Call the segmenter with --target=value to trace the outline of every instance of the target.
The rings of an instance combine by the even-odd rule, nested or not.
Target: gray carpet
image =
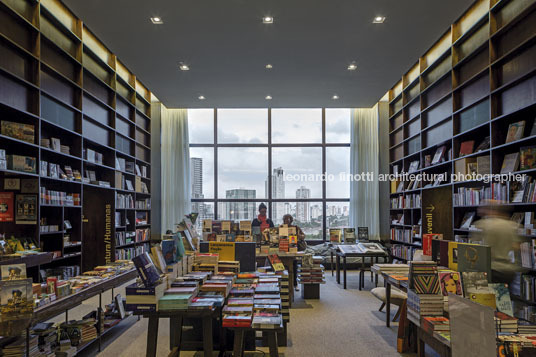
[[[289,347],[280,347],[280,355],[287,357],[302,356],[312,357],[335,356],[342,357],[349,356],[383,357],[402,356],[396,352],[396,338],[398,323],[393,323],[389,329],[385,325],[385,313],[378,311],[380,302],[369,293],[373,285],[367,273],[365,290],[358,291],[358,275],[354,272],[348,272],[348,289],[344,290],[341,285],[337,285],[330,272],[326,270],[326,284],[321,286],[321,300],[301,300],[301,292],[296,292],[296,299],[291,310],[291,321],[289,325]],[[122,329],[105,339],[102,352],[98,353],[96,349],[88,350],[84,355],[110,357],[126,356],[131,357],[145,355],[147,328],[147,320],[143,319],[138,322],[134,319]],[[168,356],[169,335],[168,320],[162,320],[159,326],[158,356]],[[91,305],[99,302],[94,299],[88,301],[81,307],[80,311],[89,311]],[[180,356],[202,356],[202,353],[182,352]],[[111,294],[103,295],[103,301],[109,301]],[[263,356],[263,354],[250,352],[247,356]],[[83,314],[72,312],[68,318]],[[123,293],[123,289],[117,289],[116,293]],[[396,310],[395,306],[392,310],[392,317]],[[266,348],[258,349],[267,352]]]

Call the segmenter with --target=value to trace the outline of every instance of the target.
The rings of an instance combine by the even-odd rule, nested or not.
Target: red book
[[[14,211],[13,207],[14,203],[14,193],[12,192],[0,192],[0,222],[12,222],[14,219]]]
[[[459,156],[461,157],[467,155],[474,153],[473,152],[474,146],[474,140],[469,140],[471,141],[465,141],[461,143],[460,148]]]
[[[422,241],[423,255],[430,256],[432,256],[432,239],[442,240],[442,234],[423,234]]]

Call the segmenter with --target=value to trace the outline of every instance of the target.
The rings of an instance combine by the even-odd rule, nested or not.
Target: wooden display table
[[[294,269],[294,261],[302,259],[304,252],[290,253],[278,252],[280,253],[272,253],[278,255],[281,261],[287,270],[289,275],[289,285],[290,307],[292,307],[292,303],[294,300],[294,276],[296,273]],[[264,264],[264,263],[268,256],[273,254],[257,253],[256,258],[258,264]]]
[[[267,338],[268,342],[270,357],[279,357],[277,337],[278,333],[283,331],[283,325],[281,325],[277,328],[273,329],[258,329],[242,327],[228,328],[234,332],[234,336],[233,357],[242,357],[244,354],[244,337],[245,333],[252,330],[257,331],[262,331],[263,335]]]
[[[213,353],[213,347],[212,320],[221,318],[221,308],[213,308],[211,309],[189,310],[159,311],[153,312],[134,312],[135,315],[139,315],[149,319],[147,338],[146,356],[151,357],[156,357],[158,334],[159,318],[169,318],[170,328],[170,345],[171,355],[179,355],[181,350],[182,328],[184,319],[202,319],[203,341],[203,349],[205,357],[211,357]],[[220,353],[224,352],[223,334],[220,332]]]

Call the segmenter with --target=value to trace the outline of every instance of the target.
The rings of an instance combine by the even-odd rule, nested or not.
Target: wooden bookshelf
[[[40,263],[29,269],[29,274],[39,282],[39,270],[68,265],[78,265],[83,272],[116,259],[127,247],[116,246],[116,234],[151,228],[150,204],[151,162],[151,93],[89,29],[67,8],[58,0],[1,0],[0,5],[0,110],[2,121],[33,125],[34,130],[33,143],[4,134],[0,135],[0,149],[6,150],[6,155],[21,155],[35,158],[37,169],[33,172],[22,172],[10,168],[0,171],[0,182],[3,186],[6,179],[20,179],[21,185],[31,183],[34,191],[27,191],[37,197],[37,218],[35,224],[1,223],[2,232],[9,236],[30,238],[46,252],[56,252],[56,257]],[[56,165],[66,173],[66,166],[84,176],[95,175],[94,180],[74,180],[53,174],[48,164],[46,173],[41,171],[41,161]],[[44,202],[40,193],[44,189],[76,195],[80,202]],[[135,256],[148,246],[148,238],[142,242],[133,244]],[[139,208],[144,226],[136,226],[136,202],[143,202]],[[68,152],[55,149],[51,138],[60,138],[60,144],[69,147]],[[130,205],[119,205],[120,194],[129,197]],[[115,224],[116,213],[121,222],[116,231]],[[52,231],[43,231],[43,225],[55,227]],[[50,147],[45,146],[41,139],[50,139]],[[14,193],[15,197],[22,192],[18,190],[2,190]],[[95,158],[95,153],[102,154],[102,161]],[[127,179],[132,185],[131,189],[124,186]],[[70,222],[71,228],[63,227],[66,220]]]
[[[451,174],[456,173],[463,163],[479,160],[479,166],[488,174],[499,174],[505,155],[517,152],[523,147],[536,146],[536,136],[530,133],[536,117],[536,2],[532,0],[487,0],[475,2],[408,71],[388,92],[389,101],[390,173],[408,173],[412,161],[419,164],[414,173],[447,174],[447,179],[436,186],[426,187],[427,182],[416,188],[405,185],[399,191],[397,185],[391,186],[391,201],[406,200],[420,194],[422,208],[390,207],[391,222],[397,221],[401,214],[404,218],[404,225],[392,224],[391,229],[406,230],[419,225],[423,233],[443,233],[445,239],[454,240],[456,235],[467,235],[470,231],[459,226],[466,212],[477,212],[478,205],[470,203],[454,204],[459,190],[474,188],[492,188],[494,183],[475,180],[450,182]],[[525,120],[525,128],[521,139],[505,143],[509,124]],[[474,140],[474,150],[486,137],[490,137],[490,147],[459,157],[461,143]],[[410,260],[411,254],[401,256],[401,250],[409,251],[416,248],[412,236],[409,242],[394,241],[393,256]],[[515,212],[535,211],[536,202],[513,203],[510,198],[506,203]],[[425,166],[427,155],[433,157],[437,149],[446,146],[444,161],[434,165]],[[536,169],[515,172],[536,178]]]

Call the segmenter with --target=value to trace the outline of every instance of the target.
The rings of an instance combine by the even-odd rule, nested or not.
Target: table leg
[[[333,256],[333,252],[330,248],[330,262],[331,274],[332,278],[334,275],[334,263]]]
[[[425,357],[425,344],[422,338],[421,337],[421,333],[422,332],[418,331],[417,336],[417,356],[420,357]],[[420,329],[418,326],[417,329]]]
[[[269,347],[270,357],[279,357],[278,350],[277,336],[277,332],[275,331],[269,331],[268,334],[268,343]]]
[[[344,289],[348,288],[347,287],[347,270],[346,261],[346,257],[344,254],[343,258],[343,262],[344,278]]]
[[[203,342],[204,356],[207,357],[212,357],[213,353],[213,347],[212,324],[212,317],[210,316],[205,316],[202,321],[203,335]]]
[[[173,350],[174,347],[178,347],[179,352],[180,351],[181,343],[182,332],[183,322],[183,317],[181,316],[175,316],[170,318],[170,350]]]
[[[234,332],[234,347],[233,357],[241,357],[243,356],[244,348],[244,330],[242,329],[235,329]]]
[[[336,256],[336,280],[339,285],[340,283],[340,257],[338,253]]]
[[[390,327],[390,309],[391,291],[391,283],[390,285],[387,281],[386,286],[386,326],[389,327]]]
[[[294,259],[296,258],[291,258],[290,264],[288,264],[289,280],[289,307],[291,307],[294,300],[294,273],[295,275],[294,266]]]
[[[151,315],[149,318],[148,331],[147,338],[146,357],[156,357],[157,343],[158,332],[159,318],[155,315]]]
[[[359,273],[359,290],[361,291],[364,286],[364,276],[365,262],[365,258],[367,257],[362,257],[361,262],[361,269]]]

